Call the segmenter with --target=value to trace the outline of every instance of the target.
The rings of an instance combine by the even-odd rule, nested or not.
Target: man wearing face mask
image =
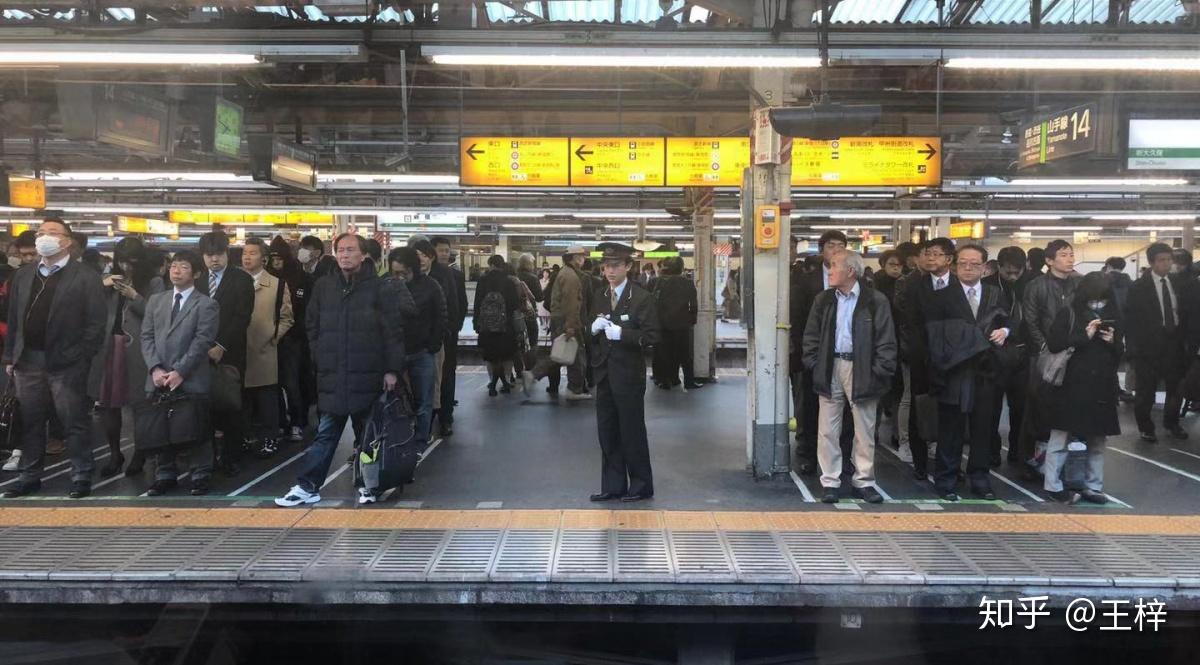
[[[319,238],[309,235],[301,239],[296,258],[302,264],[304,271],[311,275],[314,282],[336,267],[336,263],[332,257],[325,255],[324,244]]]
[[[102,348],[107,311],[101,281],[94,272],[71,260],[71,228],[60,219],[46,219],[38,229],[35,244],[41,262],[21,268],[12,279],[4,357],[7,373],[14,379],[23,422],[21,481],[2,495],[9,499],[37,492],[45,460],[46,422],[52,409],[64,425],[71,465],[72,487],[68,496],[75,499],[89,496],[94,465],[86,389],[90,363]]]

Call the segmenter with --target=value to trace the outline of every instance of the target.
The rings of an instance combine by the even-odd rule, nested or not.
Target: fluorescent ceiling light
[[[221,52],[218,46],[212,46],[209,52],[193,52],[154,48],[138,48],[134,50],[110,50],[100,51],[83,49],[75,50],[35,50],[4,48],[0,49],[0,65],[44,66],[49,65],[77,65],[100,66],[110,65],[197,66],[246,66],[259,64],[260,60],[256,55],[245,53]]]
[[[930,212],[926,213],[900,212],[865,212],[805,214],[799,216],[804,217],[826,217],[833,219],[929,219],[935,216],[950,217],[957,217],[957,213]]]
[[[1127,227],[1125,231],[1138,232],[1148,232],[1152,231],[1157,232],[1173,232],[1182,231],[1182,228],[1178,226],[1171,227],[1153,226],[1148,227]],[[1193,230],[1200,230],[1200,227],[1193,227]]]
[[[1154,221],[1189,221],[1197,218],[1197,213],[1120,213],[1114,214],[1098,213],[1090,216],[1094,219],[1117,220]]]
[[[815,230],[843,230],[847,229],[870,230],[889,230],[893,227],[889,225],[803,225],[807,228]]]
[[[321,173],[318,177],[318,182],[384,182],[396,184],[459,184],[459,176],[446,174],[398,174],[344,173]]]
[[[48,174],[45,179],[50,182],[61,181],[89,181],[108,180],[121,182],[132,181],[175,180],[200,182],[227,181],[253,181],[250,175],[239,175],[229,172],[144,172],[122,171],[65,171],[57,174]]]
[[[644,230],[651,231],[672,231],[683,230],[685,226],[679,225],[647,225]],[[637,226],[635,225],[605,225],[605,230],[636,230]]]
[[[1102,231],[1104,227],[1096,226],[1021,226],[1018,230],[1025,231]]]
[[[576,218],[601,219],[669,219],[673,218],[672,214],[664,212],[642,212],[638,211],[624,212],[602,211],[578,211],[571,215]]]
[[[660,68],[820,68],[820,59],[813,50],[780,48],[658,47],[600,47],[506,46],[428,45],[422,47],[422,54],[438,65],[471,66],[585,67]]]
[[[714,226],[714,230],[721,231],[740,231],[742,227],[735,225],[729,225],[727,226]]]
[[[991,220],[1039,220],[1046,221],[1059,220],[1063,219],[1063,215],[1050,213],[993,213],[989,212],[984,214],[985,218]]]
[[[1184,55],[1172,57],[1081,57],[1071,54],[1063,54],[1067,57],[1043,56],[1039,57],[953,57],[947,60],[945,67],[961,69],[1017,70],[1071,71],[1157,71],[1200,72],[1200,54]]]
[[[1066,186],[1070,187],[1079,186],[1119,186],[1123,187],[1136,186],[1187,186],[1188,180],[1181,178],[1132,178],[1128,179],[1114,178],[1083,178],[1079,179],[1065,178],[1019,178],[1008,181],[1008,184],[1016,186],[1036,186],[1057,187]]]
[[[504,223],[500,225],[505,228],[524,229],[578,229],[583,228],[578,224],[549,224],[527,223]]]
[[[714,214],[714,219],[741,219],[741,213],[731,212],[719,212]]]

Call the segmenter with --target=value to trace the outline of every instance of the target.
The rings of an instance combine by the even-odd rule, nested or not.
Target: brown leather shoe
[[[60,439],[48,439],[45,451],[45,455],[63,455],[66,451],[65,442]]]

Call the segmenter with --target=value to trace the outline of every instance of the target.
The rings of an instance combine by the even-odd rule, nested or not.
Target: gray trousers
[[[1062,470],[1067,458],[1069,439],[1068,432],[1060,430],[1051,430],[1047,446],[1045,460],[1042,468],[1044,476],[1044,489],[1049,492],[1063,491]],[[1085,483],[1088,489],[1097,492],[1103,492],[1103,482],[1104,452],[1106,445],[1106,436],[1087,436],[1087,471]]]
[[[26,351],[14,369],[14,379],[22,416],[21,479],[28,482],[40,480],[45,463],[46,425],[52,413],[56,414],[64,429],[65,441],[71,464],[73,481],[91,482],[94,467],[91,428],[86,391],[88,364],[84,363],[60,370],[46,370],[44,363],[44,354]]]

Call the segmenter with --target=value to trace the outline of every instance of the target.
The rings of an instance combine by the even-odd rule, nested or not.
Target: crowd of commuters
[[[1125,260],[1111,257],[1102,270],[1083,275],[1075,271],[1074,247],[1060,239],[1026,253],[1018,247],[1004,247],[992,261],[983,246],[934,237],[918,245],[906,242],[879,256],[879,272],[872,275],[859,255],[848,251],[845,234],[830,230],[819,239],[819,256],[797,260],[792,277],[793,398],[797,421],[797,459],[801,474],[820,475],[824,502],[838,502],[842,477],[848,474],[857,493],[870,503],[883,501],[873,478],[875,449],[886,445],[944,500],[958,501],[960,485],[977,498],[995,499],[990,474],[1006,460],[1024,481],[1039,481],[1055,501],[1107,503],[1103,488],[1105,439],[1120,433],[1117,402],[1130,397],[1119,385],[1118,372],[1125,366],[1141,441],[1153,444],[1159,436],[1151,415],[1159,385],[1167,392],[1161,427],[1172,439],[1188,438],[1180,423],[1184,374],[1200,346],[1200,287],[1191,271],[1191,254],[1156,242],[1146,249],[1147,268],[1137,281],[1124,274]],[[1086,471],[1081,483],[1065,486],[1062,475],[1069,451],[1086,447]],[[1007,403],[1007,446],[999,435]]]

